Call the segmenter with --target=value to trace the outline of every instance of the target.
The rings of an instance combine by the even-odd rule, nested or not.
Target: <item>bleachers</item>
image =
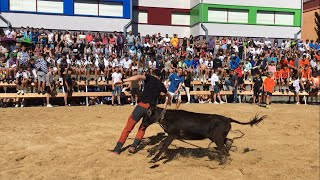
[[[6,98],[44,98],[48,95],[44,95],[36,93],[25,93],[24,95],[15,93],[0,93],[0,97],[1,99]],[[71,97],[84,97],[88,98],[91,97],[101,97],[112,96],[112,92],[73,92]],[[97,85],[95,81],[91,81],[87,84],[84,81],[80,82],[76,82],[76,85],[80,87],[81,86],[85,86],[87,91],[87,86],[112,86],[111,82],[108,83],[104,82],[98,82],[98,84]],[[242,96],[253,96],[253,91],[251,90],[248,90],[244,91],[238,91],[239,100],[241,103]],[[190,95],[196,96],[203,95],[207,95],[207,96],[211,95],[211,91],[195,91],[195,90],[190,92]],[[273,96],[294,96],[294,93],[292,92],[282,94],[282,93],[277,91],[273,93]],[[0,87],[14,88],[16,86],[15,84],[1,83],[0,82]],[[220,94],[226,98],[227,98],[228,95],[233,95],[232,91],[221,91]],[[194,86],[200,86],[205,84],[200,81],[193,81],[192,84]],[[306,97],[310,95],[309,94],[305,92],[298,95],[303,96],[303,98],[306,105]],[[53,97],[60,98],[64,97],[65,93],[59,93]],[[245,85],[252,85],[253,83],[249,81],[245,81]],[[125,92],[126,97],[127,96],[131,96],[130,92]],[[186,93],[181,91],[181,95],[186,95]],[[205,83],[210,86],[210,82]],[[318,96],[320,96],[320,92],[318,92]],[[31,85],[34,86],[34,84]]]

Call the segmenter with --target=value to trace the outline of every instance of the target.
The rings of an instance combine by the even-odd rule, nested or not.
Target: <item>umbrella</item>
[[[23,43],[27,45],[31,45],[32,43],[31,39],[30,38],[26,38],[22,37],[23,38],[18,39],[18,42]]]

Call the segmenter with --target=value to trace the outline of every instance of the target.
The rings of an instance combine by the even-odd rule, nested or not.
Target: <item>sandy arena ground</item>
[[[257,113],[261,115],[267,114],[270,116],[257,126],[252,127],[233,124],[232,130],[238,129],[245,133],[244,137],[236,140],[234,144],[237,148],[231,153],[230,160],[224,165],[220,166],[218,161],[209,159],[207,150],[203,149],[175,140],[168,151],[156,165],[148,163],[147,150],[160,142],[162,129],[156,124],[149,127],[143,143],[144,148],[134,155],[130,155],[126,149],[120,156],[113,154],[108,151],[113,148],[133,108],[132,106],[116,107],[105,106],[89,107],[76,107],[1,109],[0,124],[0,179],[115,179],[208,179],[264,179],[269,180],[273,179],[290,180],[294,179],[311,180],[319,180],[319,106],[291,105],[272,105],[271,110],[247,104],[229,104],[225,105],[199,104],[191,105],[182,105],[181,109],[206,113],[215,113],[225,115],[241,121],[247,121]],[[209,140],[187,142],[204,148],[208,147]],[[137,127],[129,137],[126,146],[133,142]],[[240,134],[232,131],[228,137],[234,137]]]

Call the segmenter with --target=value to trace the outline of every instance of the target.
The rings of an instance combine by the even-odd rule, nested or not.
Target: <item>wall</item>
[[[102,31],[123,31],[123,27],[131,20],[127,19],[113,18],[91,17],[72,16],[54,15],[41,15],[37,14],[19,13],[4,13],[3,11],[2,16],[12,23],[12,26],[15,27],[27,26],[41,28],[41,27],[51,29],[60,29],[79,30]]]
[[[169,8],[177,8],[186,9],[190,9],[190,0],[133,0],[133,5],[136,6],[156,7]]]
[[[160,32],[163,37],[167,34],[171,37],[174,35],[172,34],[178,34],[179,36],[179,38],[188,37],[189,37],[190,33],[190,27],[169,26],[153,25],[143,24],[139,24],[137,28],[137,32],[141,32],[141,35],[144,36],[147,34],[152,35],[156,33]]]
[[[305,40],[307,39],[312,40],[312,39],[315,40],[317,39],[317,35],[315,29],[314,29],[316,25],[315,24],[315,12],[320,12],[320,9],[317,9],[303,13],[303,18],[302,35],[302,39]]]
[[[209,30],[209,35],[220,36],[231,36],[252,37],[259,37],[280,38],[294,38],[295,33],[297,33],[300,29],[300,27],[293,27],[271,26],[266,26],[252,25],[232,24],[234,25],[226,24],[225,24],[204,23],[205,27]],[[191,29],[191,34],[195,36],[199,34],[200,35],[205,35],[205,33],[201,28],[199,24],[194,26]]]
[[[302,0],[203,0],[203,3],[214,4],[234,5],[249,6],[256,6],[269,7],[286,8],[301,9],[301,6]]]

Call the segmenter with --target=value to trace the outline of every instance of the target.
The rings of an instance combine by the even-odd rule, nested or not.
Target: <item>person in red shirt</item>
[[[282,90],[282,94],[284,94],[285,89],[287,94],[289,93],[289,79],[288,79],[290,76],[290,68],[289,70],[288,66],[284,66],[282,70],[281,68],[279,75],[280,73],[280,79],[282,88],[281,92]]]
[[[243,77],[243,67],[244,63],[242,62],[240,62],[238,68],[235,69],[235,71],[238,75],[238,85],[240,88],[240,93],[243,89],[244,91],[243,86],[244,82]]]
[[[93,40],[93,36],[92,36],[91,32],[88,32],[88,33],[85,38],[86,38],[86,42],[89,43]]]
[[[275,83],[273,78],[272,80],[273,73],[269,72],[266,79],[265,79],[263,84],[263,88],[265,92],[267,97],[266,98],[266,108],[269,108],[269,105],[271,101],[271,98],[272,94],[274,91]]]
[[[310,81],[309,81],[311,78],[311,70],[309,66],[310,65],[305,65],[301,72],[301,78],[300,82],[302,89],[303,90],[309,92],[310,86]]]

